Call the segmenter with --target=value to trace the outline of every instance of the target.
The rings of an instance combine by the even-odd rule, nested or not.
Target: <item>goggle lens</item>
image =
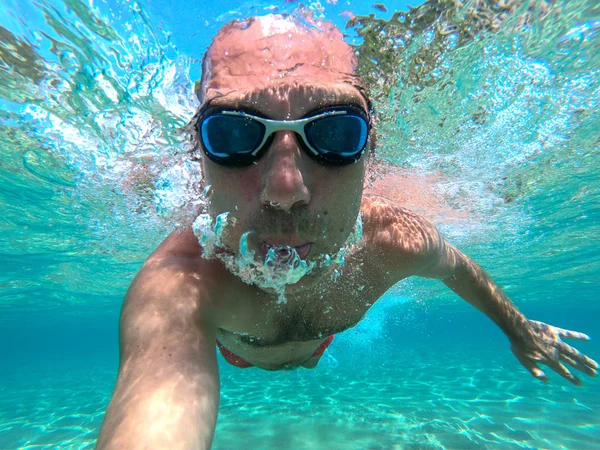
[[[201,128],[201,137],[206,149],[214,156],[218,158],[227,158],[232,156],[248,154],[254,151],[262,141],[265,131],[265,126],[259,122],[248,117],[219,114],[207,117],[202,123]]]
[[[310,144],[323,155],[332,154],[338,157],[352,157],[361,151],[364,147],[368,137],[367,124],[360,116],[348,115],[325,117],[306,124],[305,133]]]

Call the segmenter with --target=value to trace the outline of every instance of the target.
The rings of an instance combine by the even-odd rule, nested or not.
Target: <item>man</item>
[[[356,74],[356,58],[337,29],[327,24],[307,25],[292,17],[268,16],[227,24],[215,38],[204,59],[202,79],[197,93],[201,104],[193,122],[206,186],[208,211],[189,229],[171,234],[147,260],[128,291],[121,315],[120,341],[121,361],[118,379],[98,441],[98,449],[119,448],[210,448],[219,405],[219,383],[215,342],[227,361],[238,366],[276,370],[291,367],[314,368],[335,334],[356,325],[371,306],[394,284],[410,275],[437,278],[493,320],[508,337],[515,356],[535,378],[547,380],[538,363],[545,364],[576,385],[581,382],[562,364],[567,363],[589,375],[595,375],[596,363],[560,340],[564,338],[588,339],[586,335],[527,320],[479,266],[441,238],[433,224],[387,199],[362,192],[369,153],[372,149],[374,132],[369,102]]]

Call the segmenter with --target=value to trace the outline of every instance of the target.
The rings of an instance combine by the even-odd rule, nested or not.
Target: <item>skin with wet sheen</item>
[[[230,219],[222,238],[222,247],[234,252],[245,232],[252,231],[255,249],[282,246],[299,248],[305,261],[338,251],[352,233],[359,213],[362,218],[362,238],[346,257],[345,264],[318,267],[296,283],[285,287],[285,302],[281,302],[275,292],[245,283],[226,269],[219,258],[205,258],[197,237],[191,229],[173,232],[146,261],[127,293],[120,320],[120,366],[118,379],[98,440],[98,449],[205,449],[211,446],[219,405],[219,378],[215,343],[217,339],[229,350],[260,369],[277,370],[294,367],[313,368],[319,363],[314,351],[331,335],[355,326],[375,302],[392,286],[410,275],[439,279],[458,295],[488,316],[508,337],[513,354],[534,377],[547,380],[538,363],[544,364],[574,384],[581,384],[565,363],[588,375],[595,375],[598,364],[562,341],[566,338],[585,340],[588,336],[527,319],[480,266],[443,239],[430,221],[406,208],[410,204],[443,209],[425,189],[414,190],[414,184],[390,170],[382,182],[364,190],[374,135],[359,162],[344,166],[326,166],[310,158],[292,131],[277,131],[267,151],[258,161],[246,167],[225,167],[203,156],[199,157],[206,185],[213,186],[207,209],[212,218],[228,212]],[[356,72],[356,58],[338,30],[324,23],[319,30],[292,19],[268,17],[227,24],[216,36],[204,60],[202,82],[196,87],[201,109],[211,106],[254,111],[274,120],[294,120],[326,106],[353,105],[368,111],[368,103]],[[386,187],[413,186],[411,199],[403,198]]]

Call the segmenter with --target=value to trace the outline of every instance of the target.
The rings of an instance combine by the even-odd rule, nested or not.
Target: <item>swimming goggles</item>
[[[243,111],[217,107],[209,108],[201,114],[196,124],[196,128],[205,154],[212,160],[222,165],[240,167],[249,165],[261,158],[269,147],[276,131],[285,130],[293,131],[299,136],[302,147],[313,159],[324,165],[342,166],[358,161],[365,147],[369,136],[370,122],[367,114],[361,107],[347,105],[326,107],[312,112],[307,116],[297,120],[273,120]]]

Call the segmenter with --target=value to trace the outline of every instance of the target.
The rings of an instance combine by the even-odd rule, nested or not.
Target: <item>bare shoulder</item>
[[[201,257],[201,248],[196,237],[191,228],[186,228],[182,230],[175,230],[161,243],[148,259],[150,261],[167,257],[178,257],[191,259],[195,259]]]
[[[187,229],[181,232],[176,230],[168,236],[146,260],[133,283],[130,292],[133,288],[134,293],[140,290],[151,290],[156,293],[168,291],[173,293],[182,289],[188,289],[192,286],[197,284],[197,281],[203,278],[202,271],[201,249],[192,231]]]
[[[363,224],[363,239],[367,247],[372,246],[383,252],[383,256],[392,260],[396,267],[400,261],[405,264],[398,268],[404,271],[408,265],[416,273],[423,266],[431,262],[438,254],[443,243],[439,233],[434,225],[423,217],[407,209],[384,197],[370,194],[364,194],[361,209]]]
[[[214,300],[211,287],[213,283],[210,263],[201,257],[201,249],[196,238],[191,230],[176,231],[166,238],[144,263],[128,290],[122,312],[121,320],[126,322],[138,316],[153,317],[162,321],[170,319],[175,315],[185,312],[198,315],[198,318],[209,320]]]

